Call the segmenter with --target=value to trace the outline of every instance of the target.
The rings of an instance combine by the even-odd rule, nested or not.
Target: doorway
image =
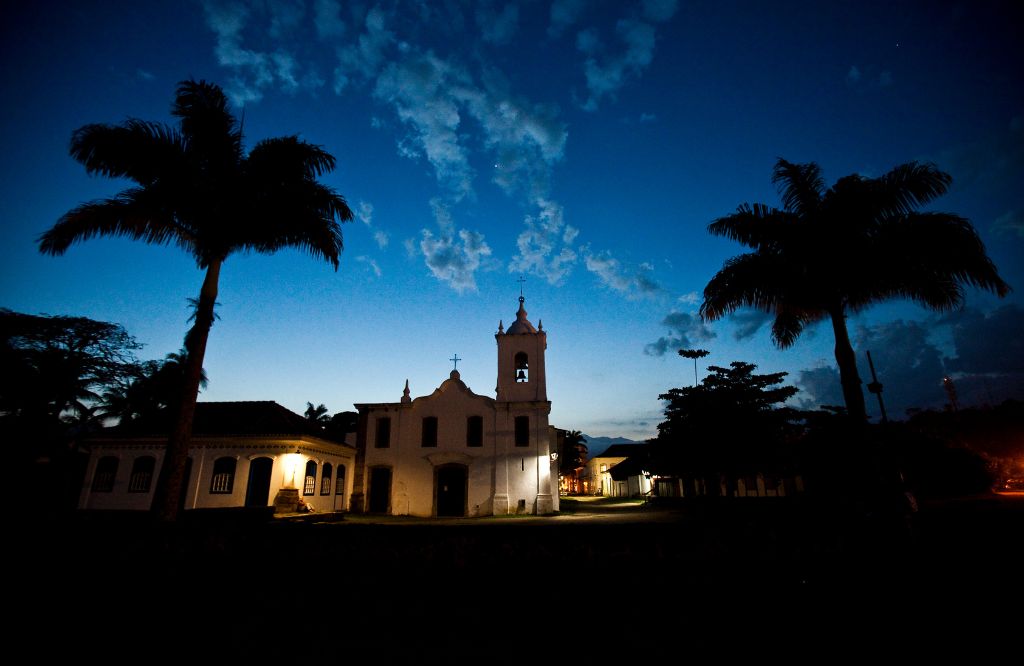
[[[371,469],[370,478],[369,506],[368,511],[371,513],[388,513],[390,500],[391,476],[391,469],[386,467],[375,467]]]
[[[268,506],[273,463],[272,458],[260,457],[250,461],[249,475],[246,493],[245,507],[264,507]]]
[[[453,464],[437,467],[435,475],[436,513],[437,517],[464,517],[466,513],[467,485],[468,478],[467,467],[463,465]]]

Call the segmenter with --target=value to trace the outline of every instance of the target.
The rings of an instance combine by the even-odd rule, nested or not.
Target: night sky
[[[741,246],[706,234],[706,225],[744,202],[780,203],[769,177],[777,159],[820,163],[828,183],[852,172],[874,177],[907,160],[931,161],[954,177],[952,189],[929,208],[963,215],[973,221],[1003,277],[1016,289],[1006,300],[970,291],[965,310],[939,315],[896,301],[850,318],[857,353],[872,350],[891,414],[945,403],[941,376],[952,374],[964,405],[1024,397],[1024,107],[1020,3],[864,2],[855,3],[589,2],[314,2],[8,3],[1,15],[0,217],[6,233],[0,252],[0,306],[23,312],[79,315],[121,323],[144,344],[142,358],[159,358],[182,347],[190,297],[197,296],[203,275],[179,249],[111,239],[92,240],[55,259],[38,254],[36,240],[60,215],[83,201],[112,195],[128,183],[88,175],[67,154],[71,133],[83,124],[138,118],[167,122],[177,82],[190,76],[222,84],[243,117],[247,147],[266,137],[296,134],[336,155],[338,168],[323,180],[346,197],[358,220],[346,225],[340,271],[297,252],[229,257],[221,275],[218,313],[205,363],[211,382],[202,400],[275,400],[300,413],[308,400],[342,412],[357,402],[397,401],[407,377],[414,395],[428,394],[447,376],[456,352],[463,380],[477,393],[494,396],[497,321],[513,321],[522,274],[530,319],[548,332],[547,367],[553,424],[595,435],[651,436],[662,414],[658,393],[693,381],[693,365],[675,350],[695,346],[712,351],[704,365],[746,360],[801,387],[795,405],[842,404],[829,324],[814,326],[788,351],[773,348],[761,314],[748,311],[706,327],[695,316],[704,284]]]

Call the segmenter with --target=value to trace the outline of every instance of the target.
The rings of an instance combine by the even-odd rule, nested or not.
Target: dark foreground
[[[142,516],[77,516],[63,520],[22,522],[11,529],[8,602],[18,611],[12,627],[19,642],[101,652],[117,662],[138,654],[191,657],[205,663],[216,656],[271,658],[340,663],[360,654],[377,663],[553,663],[562,661],[642,663],[659,655],[680,657],[701,646],[719,649],[721,658],[746,653],[824,659],[885,647],[887,658],[967,648],[975,660],[1012,645],[1024,604],[1024,497],[990,496],[925,505],[907,525],[900,518],[869,516],[808,502],[743,502],[690,504],[659,508],[627,507],[592,516],[596,506],[567,502],[565,515],[552,520],[368,521],[357,518],[337,523],[261,522],[208,514],[170,527],[152,524]]]

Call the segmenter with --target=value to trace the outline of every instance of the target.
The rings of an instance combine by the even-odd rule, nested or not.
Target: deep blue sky
[[[857,350],[871,349],[893,411],[943,404],[941,376],[952,373],[967,404],[1024,396],[1021,295],[1024,278],[1024,86],[1020,65],[1022,22],[1017,3],[474,2],[315,2],[43,3],[1,10],[0,216],[7,235],[0,253],[0,305],[24,312],[80,315],[123,323],[145,346],[143,356],[157,358],[180,347],[189,299],[197,294],[202,275],[180,250],[115,240],[93,240],[56,259],[38,255],[35,239],[63,213],[83,201],[113,194],[127,183],[89,177],[66,153],[72,130],[91,122],[117,123],[130,116],[167,122],[176,82],[194,76],[222,84],[244,115],[247,146],[269,136],[297,134],[336,155],[339,168],[324,180],[345,195],[360,219],[344,227],[346,247],[339,272],[295,252],[231,257],[222,272],[219,315],[206,361],[209,400],[273,399],[299,412],[309,400],[339,412],[357,402],[397,400],[407,377],[415,395],[428,393],[446,377],[457,351],[463,378],[476,392],[493,396],[496,324],[514,318],[519,274],[526,275],[527,310],[549,331],[548,370],[553,424],[598,435],[649,436],[660,419],[659,392],[693,381],[692,366],[674,353],[681,345],[709,348],[708,363],[756,362],[763,371],[787,371],[807,404],[839,403],[829,326],[814,327],[791,350],[775,350],[754,312],[703,328],[693,316],[705,283],[740,246],[707,236],[705,225],[744,202],[779,202],[769,179],[776,158],[820,163],[828,182],[853,172],[876,176],[907,160],[930,160],[954,176],[954,188],[931,207],[971,218],[1014,294],[1003,300],[971,292],[965,311],[939,317],[910,304],[887,304],[850,319]]]

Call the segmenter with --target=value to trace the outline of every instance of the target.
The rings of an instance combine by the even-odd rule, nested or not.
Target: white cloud
[[[663,287],[651,278],[649,264],[639,266],[636,270],[630,270],[625,267],[607,251],[596,254],[591,251],[588,245],[581,249],[587,270],[597,275],[603,284],[632,300],[639,298],[656,296],[664,291]]]
[[[616,29],[619,39],[625,44],[625,50],[599,60],[596,56],[589,57],[585,63],[584,70],[589,96],[582,106],[586,111],[596,111],[601,100],[607,96],[614,95],[625,83],[627,78],[639,76],[652,60],[656,38],[655,28],[651,24],[635,19],[622,19],[617,24]]]
[[[355,213],[357,218],[364,224],[369,227],[372,226],[373,218],[373,212],[374,208],[371,203],[364,201],[359,201],[357,205]]]
[[[571,245],[579,231],[564,222],[562,208],[554,201],[542,200],[539,203],[540,209],[536,216],[526,216],[525,221],[526,228],[517,238],[518,253],[514,256],[508,267],[508,271],[530,273],[544,278],[551,285],[560,285],[571,271],[577,260],[578,255]]]
[[[374,232],[374,239],[380,249],[384,249],[388,246],[390,237],[388,233],[379,229]]]
[[[690,305],[695,305],[700,302],[701,297],[699,293],[695,291],[691,291],[678,297],[678,302]]]
[[[358,262],[367,264],[374,273],[376,277],[380,278],[382,276],[382,272],[377,262],[373,259],[364,255],[356,256],[356,259]]]
[[[392,104],[401,120],[411,129],[411,135],[400,146],[400,152],[408,156],[423,155],[433,167],[438,181],[447,188],[454,200],[459,200],[471,191],[472,172],[466,150],[460,143],[458,130],[461,118],[457,101],[452,94],[454,88],[463,82],[464,74],[431,53],[389,64],[378,78],[374,93],[379,98]]]
[[[356,41],[338,50],[338,64],[334,74],[334,90],[337,95],[346,87],[353,76],[366,80],[373,79],[380,71],[384,62],[386,49],[395,41],[395,35],[386,27],[387,15],[380,6],[375,6],[366,14],[363,24],[365,29],[359,35]]]
[[[475,273],[481,266],[482,261],[493,253],[481,233],[462,229],[456,235],[442,233],[435,237],[431,231],[424,229],[419,245],[427,266],[434,277],[449,284],[456,292],[477,291]]]

